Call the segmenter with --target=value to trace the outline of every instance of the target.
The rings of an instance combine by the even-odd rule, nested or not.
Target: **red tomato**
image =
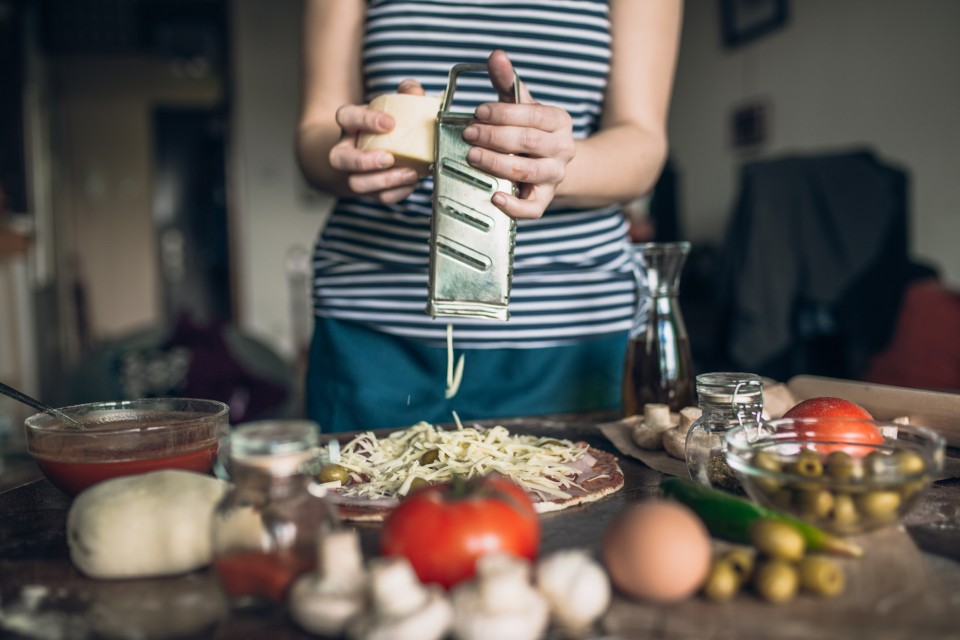
[[[508,479],[498,476],[489,476],[469,480],[430,486],[409,495],[385,520],[381,537],[381,553],[386,556],[404,556],[409,560],[421,581],[425,583],[438,583],[446,588],[473,577],[478,557],[493,552],[505,552],[534,561],[539,549],[539,519],[530,500],[523,489]]]
[[[810,440],[860,443],[874,445],[883,443],[884,439],[878,428],[869,422],[873,420],[873,416],[858,404],[837,397],[815,397],[800,402],[785,413],[783,418],[806,418],[817,419],[802,423],[803,435]],[[817,452],[828,453],[838,450],[845,451],[852,455],[865,455],[871,451],[870,447],[840,446],[817,446]]]

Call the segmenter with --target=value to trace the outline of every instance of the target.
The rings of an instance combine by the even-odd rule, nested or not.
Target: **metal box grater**
[[[471,146],[462,139],[463,130],[475,119],[471,113],[455,113],[450,110],[458,76],[467,72],[486,71],[485,64],[458,64],[451,69],[444,98],[438,115],[434,172],[434,188],[430,242],[429,295],[427,313],[432,316],[471,317],[507,320],[509,316],[508,307],[513,268],[516,222],[493,205],[490,198],[497,190],[515,195],[517,186],[513,182],[495,177],[471,167],[465,158]],[[514,99],[519,103],[519,79],[514,79]]]

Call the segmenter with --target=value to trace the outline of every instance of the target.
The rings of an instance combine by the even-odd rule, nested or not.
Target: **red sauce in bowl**
[[[210,472],[219,450],[219,444],[215,443],[204,448],[188,452],[133,460],[117,461],[69,462],[46,459],[35,455],[37,464],[46,477],[59,488],[72,495],[76,495],[88,487],[108,479],[166,469],[178,469],[203,473]]]
[[[95,484],[116,477],[146,473],[166,469],[175,469],[208,474],[214,466],[222,440],[227,436],[229,428],[228,406],[220,402],[185,398],[161,398],[85,404],[63,409],[86,425],[83,429],[68,426],[50,414],[37,414],[26,419],[27,449],[40,469],[53,484],[68,494],[75,495]]]

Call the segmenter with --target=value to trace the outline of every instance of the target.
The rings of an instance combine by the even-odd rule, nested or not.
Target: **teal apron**
[[[620,390],[627,332],[609,335],[567,346],[530,349],[457,349],[454,330],[455,360],[465,353],[462,382],[454,398],[445,398],[448,363],[447,349],[372,330],[358,323],[316,317],[305,388],[307,415],[326,432],[402,427],[425,421],[436,424],[452,422],[454,412],[463,421],[619,408]]]

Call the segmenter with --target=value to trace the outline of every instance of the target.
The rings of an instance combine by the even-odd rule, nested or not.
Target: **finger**
[[[472,145],[478,146],[503,153],[517,153],[543,157],[551,155],[549,151],[550,143],[549,136],[546,132],[528,127],[494,126],[472,124],[465,128],[462,135],[464,140]]]
[[[345,138],[332,147],[328,157],[332,167],[337,170],[352,173],[377,171],[393,167],[395,160],[394,156],[388,152],[380,150],[362,151],[356,148],[357,136],[353,135]]]
[[[495,50],[489,55],[487,63],[489,76],[500,101],[508,103],[516,102],[514,85],[516,73],[513,65],[506,53],[501,50]],[[519,82],[520,103],[534,103],[535,101],[523,82]]]
[[[518,219],[535,219],[541,217],[552,200],[555,190],[551,187],[532,187],[523,199],[503,192],[496,192],[492,198],[493,204],[510,217]]]
[[[335,118],[337,123],[346,133],[351,134],[360,132],[383,133],[391,131],[395,125],[395,121],[391,115],[382,111],[370,108],[364,105],[343,105],[337,109]]]
[[[479,147],[472,147],[467,155],[468,164],[489,174],[518,183],[528,183],[536,185],[548,183],[557,184],[565,177],[565,162],[559,162],[551,158],[535,158],[504,154]]]
[[[399,83],[397,92],[402,94],[417,95],[425,95],[425,90],[419,82],[413,79],[404,79]]]
[[[391,189],[389,189],[379,193],[377,199],[384,204],[394,204],[403,200],[411,195],[416,188],[416,184]]]
[[[463,139],[469,144],[508,154],[519,154],[543,158],[555,158],[559,160],[569,161],[575,154],[575,144],[571,136],[559,135],[534,127],[492,126],[474,123],[463,130]]]
[[[476,108],[474,115],[480,123],[501,126],[532,127],[546,131],[555,132],[572,130],[572,120],[569,114],[564,110],[556,107],[539,104],[528,104],[520,105],[500,103],[483,103]]]
[[[399,188],[416,186],[418,179],[415,169],[395,167],[387,170],[364,173],[353,173],[348,178],[348,185],[353,192],[360,194],[369,194],[388,191]]]

